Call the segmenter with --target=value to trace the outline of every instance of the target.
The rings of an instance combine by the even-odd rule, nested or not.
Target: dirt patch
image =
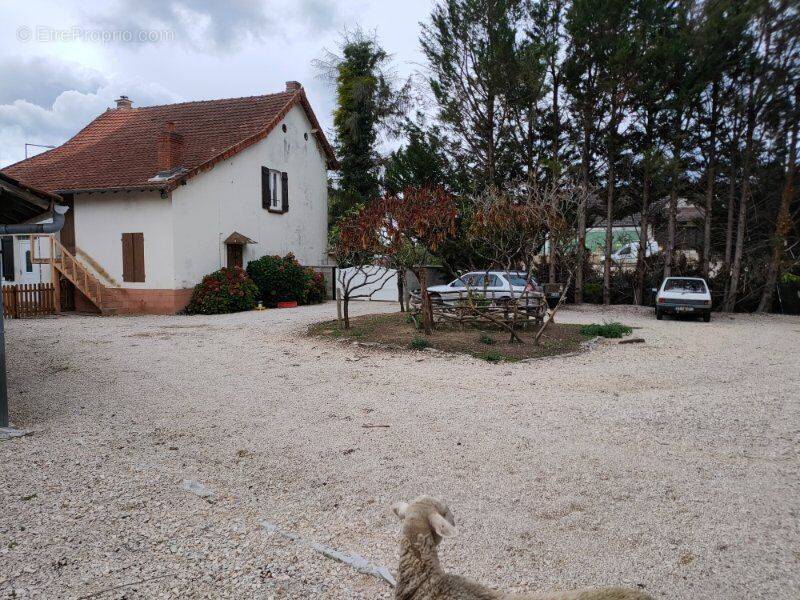
[[[535,329],[518,332],[524,343],[511,343],[507,332],[501,329],[453,328],[437,328],[430,337],[417,330],[405,313],[366,315],[352,318],[350,330],[340,329],[336,321],[327,321],[313,325],[308,329],[311,335],[336,339],[345,339],[413,350],[431,348],[445,352],[467,354],[492,362],[512,362],[527,359],[576,352],[589,337],[581,334],[581,325],[554,323],[549,326],[537,345],[533,341]]]

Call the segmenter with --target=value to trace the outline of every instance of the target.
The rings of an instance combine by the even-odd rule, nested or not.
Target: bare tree
[[[562,301],[575,275],[579,253],[574,248],[578,231],[578,208],[586,202],[585,188],[563,175],[540,184],[533,175],[521,183],[502,190],[493,188],[474,198],[475,210],[474,222],[470,230],[470,239],[475,252],[485,260],[488,270],[503,270],[506,274],[524,272],[529,281],[538,261],[545,260],[543,251],[546,241],[549,245],[548,258],[553,257],[567,276],[567,284],[561,296]],[[511,336],[511,341],[522,342],[515,330],[519,298],[512,287],[510,304],[515,316],[506,327]],[[553,319],[556,311],[549,311],[543,327],[535,338],[537,342],[545,328]]]
[[[368,299],[384,288],[386,284],[392,277],[392,270],[386,268],[379,265],[365,264],[357,264],[350,267],[337,269],[337,300],[341,300],[343,328],[350,329],[349,308],[350,301],[356,299]]]

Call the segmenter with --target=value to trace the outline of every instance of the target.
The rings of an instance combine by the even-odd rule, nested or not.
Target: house
[[[685,198],[678,198],[676,208],[676,221],[675,250],[683,253],[692,260],[697,260],[703,245],[705,210],[691,203]],[[661,247],[666,248],[668,239],[668,199],[661,202],[663,218],[659,220],[655,233],[655,238]]]
[[[629,243],[639,241],[641,229],[641,217],[638,213],[612,221],[612,250],[616,251]],[[586,248],[590,250],[592,259],[599,262],[605,254],[606,220],[602,219],[586,230]],[[647,232],[649,241],[653,239],[653,227],[651,222]]]
[[[698,259],[698,250],[702,247],[704,214],[703,209],[691,204],[684,198],[678,198],[676,208],[676,223],[675,250],[693,261]],[[661,250],[666,248],[668,240],[668,206],[669,198],[664,198],[651,205],[648,222],[648,240],[655,241]],[[641,213],[635,213],[616,220],[612,224],[612,247],[615,252],[628,243],[639,241],[641,229]],[[605,251],[606,220],[601,218],[592,226],[587,228],[586,247],[590,250],[595,261],[602,261]]]
[[[59,194],[70,208],[50,261],[62,282],[64,307],[108,313],[173,313],[186,306],[193,288],[203,276],[224,266],[242,265],[263,255],[293,252],[301,263],[311,266],[327,265],[327,171],[336,167],[336,160],[299,82],[287,82],[285,91],[268,95],[134,108],[132,100],[124,96],[63,145],[5,168],[2,172],[49,192]]]

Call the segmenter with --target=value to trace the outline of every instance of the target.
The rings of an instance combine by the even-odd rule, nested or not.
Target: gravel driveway
[[[7,322],[12,421],[35,434],[0,443],[0,597],[133,599],[138,598],[392,598],[387,584],[322,556],[306,544],[317,541],[395,569],[398,527],[388,508],[390,502],[430,492],[449,501],[461,534],[441,547],[444,567],[510,590],[522,591],[602,584],[642,585],[657,598],[799,598],[800,589],[800,318],[717,315],[711,323],[655,320],[651,312],[627,308],[564,310],[561,319],[572,322],[619,320],[634,326],[647,343],[620,346],[607,342],[584,354],[523,364],[492,364],[470,358],[376,351],[304,337],[305,325],[331,316],[330,305],[212,317],[72,317]],[[187,479],[214,493],[206,499],[180,488]],[[263,520],[302,537],[297,543],[261,526]],[[355,314],[395,309],[393,305],[356,304]]]

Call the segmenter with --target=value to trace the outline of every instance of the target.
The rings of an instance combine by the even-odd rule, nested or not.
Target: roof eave
[[[159,185],[136,185],[122,186],[106,187],[84,188],[71,188],[56,190],[56,193],[61,194],[94,193],[111,193],[126,192],[149,191],[159,191],[164,192],[169,191],[168,187],[169,181]]]

